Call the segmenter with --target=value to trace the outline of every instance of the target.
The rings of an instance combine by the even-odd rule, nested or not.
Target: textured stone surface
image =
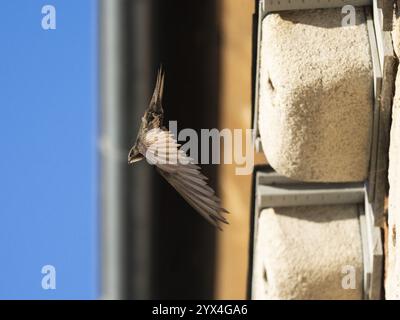
[[[253,299],[362,299],[362,254],[360,232],[357,210],[356,206],[316,206],[314,207],[280,208],[263,210],[260,215],[256,240],[255,258],[253,266]],[[345,266],[352,266],[355,273],[355,289],[343,289],[342,281],[346,274],[342,272]]]
[[[371,55],[363,10],[357,9],[355,26],[341,27],[342,15],[340,9],[325,9],[287,12],[268,15],[263,21],[263,33],[261,55],[259,127],[264,151],[269,162],[275,170],[284,175],[298,180],[336,182],[365,180],[368,171],[372,114],[373,86]]]
[[[392,110],[392,122],[390,139],[389,158],[389,199],[388,222],[388,228],[389,232],[388,241],[387,273],[385,285],[386,299],[400,299],[400,230],[398,230],[400,223],[400,74],[397,73],[395,84],[395,93]],[[399,58],[400,50],[400,20],[397,13],[395,15],[393,25],[393,30],[392,34],[395,53]]]

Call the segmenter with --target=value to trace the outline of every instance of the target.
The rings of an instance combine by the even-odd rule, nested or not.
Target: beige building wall
[[[389,161],[389,194],[388,225],[386,246],[387,250],[386,261],[386,275],[385,283],[386,299],[400,299],[400,264],[399,235],[398,226],[400,219],[400,135],[400,74],[397,73],[395,84],[395,90],[392,111],[392,121],[390,138]],[[400,53],[400,21],[398,9],[394,16],[393,30],[392,35],[394,48],[397,58]]]
[[[252,15],[254,11],[254,1],[244,0],[220,0],[220,28],[221,32],[220,55],[221,70],[220,89],[220,119],[219,128],[251,128],[251,97]],[[218,233],[216,299],[244,299],[246,296],[250,210],[251,204],[251,175],[245,176],[235,175],[235,165],[219,165],[219,190],[224,204],[231,212],[229,219],[230,225],[224,228],[223,232]],[[399,232],[395,232],[398,213],[397,205],[400,198],[397,194],[398,152],[398,124],[400,117],[396,112],[398,108],[395,97],[394,110],[394,115],[391,137],[391,149],[389,173],[390,177],[389,224],[388,237],[385,241],[385,249],[389,251],[389,257],[385,254],[388,271],[386,275],[386,298],[393,299],[399,299],[399,283],[398,279],[399,259],[395,258],[399,255]],[[264,163],[265,159],[259,156],[255,163]]]
[[[219,128],[251,128],[251,69],[252,47],[252,16],[254,9],[254,1],[244,0],[220,0],[221,37],[220,58],[221,66],[220,119]],[[236,165],[219,165],[219,189],[224,205],[232,212],[228,217],[230,225],[218,234],[216,299],[244,299],[246,295],[246,289],[248,254],[249,224],[250,219],[251,175],[235,175]],[[266,161],[261,157],[255,161],[260,162]]]

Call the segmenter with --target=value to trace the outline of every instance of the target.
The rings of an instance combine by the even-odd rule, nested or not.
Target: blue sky
[[[97,153],[96,149],[97,117],[97,8],[96,0],[1,0],[0,5],[1,17],[0,24],[0,148],[0,298],[65,298],[88,299],[98,297],[98,262]],[[44,265],[53,265],[56,270],[56,290],[44,290],[41,285],[42,277],[41,270]],[[43,16],[41,10],[44,5],[53,5],[56,9],[56,30],[43,30],[41,23]]]

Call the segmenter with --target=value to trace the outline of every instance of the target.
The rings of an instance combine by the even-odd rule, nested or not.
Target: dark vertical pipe
[[[102,111],[101,134],[100,142],[102,159],[101,183],[102,233],[102,296],[106,299],[122,299],[124,294],[123,271],[124,257],[123,250],[124,246],[122,237],[124,221],[124,204],[121,196],[126,182],[123,175],[122,143],[123,137],[121,107],[124,103],[121,90],[123,79],[123,73],[121,69],[120,62],[123,56],[123,36],[120,23],[123,1],[117,0],[101,0],[101,30],[100,34],[101,56],[101,93]]]
[[[107,299],[125,299],[136,298],[144,299],[150,297],[150,275],[151,263],[149,247],[151,243],[151,210],[149,198],[150,190],[150,172],[144,163],[130,168],[127,163],[127,154],[137,132],[141,116],[146,105],[150,90],[148,81],[149,67],[149,40],[148,16],[150,11],[148,1],[101,0],[101,89],[102,111],[101,136],[102,166],[102,195],[101,199],[102,215],[102,287],[103,297]]]
[[[127,104],[125,105],[126,147],[132,146],[137,135],[142,116],[150,101],[152,88],[157,69],[153,67],[152,54],[153,37],[152,32],[152,0],[135,0],[126,2],[126,24],[127,32],[125,40],[126,53],[127,57],[124,67],[126,73],[125,91]],[[126,192],[126,196],[128,200],[128,222],[126,226],[126,241],[130,245],[127,252],[128,260],[127,280],[129,284],[127,294],[129,299],[148,299],[152,297],[151,286],[152,253],[151,248],[153,233],[153,207],[151,202],[155,200],[153,193],[154,170],[145,160],[129,169],[129,180]]]

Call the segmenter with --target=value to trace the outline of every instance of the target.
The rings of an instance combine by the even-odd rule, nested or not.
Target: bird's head
[[[141,139],[143,139],[145,134],[150,130],[155,128],[159,128],[162,123],[163,119],[163,109],[161,103],[162,98],[163,94],[164,80],[164,73],[161,67],[160,67],[157,78],[156,86],[155,87],[152,98],[148,107],[142,119],[135,145],[130,149],[128,157],[128,163],[132,164],[144,159],[144,156],[139,152],[139,148],[137,146],[141,143]]]
[[[128,155],[128,163],[131,164],[132,164],[139,161],[143,159],[145,157],[137,150],[136,146],[135,146],[131,148]]]

